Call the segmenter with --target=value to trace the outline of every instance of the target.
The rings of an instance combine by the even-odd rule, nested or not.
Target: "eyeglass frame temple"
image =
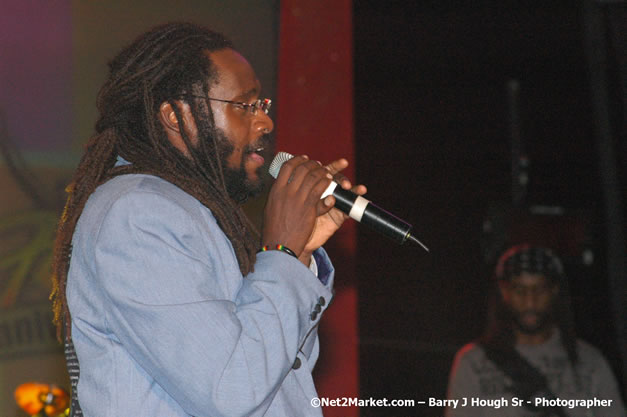
[[[230,100],[220,99],[209,97],[194,95],[181,95],[182,98],[189,97],[211,100],[221,102],[232,104],[235,104],[243,106],[247,109],[252,108],[254,112],[261,108],[264,113],[268,114],[270,108],[273,100],[266,98],[262,99],[258,99],[252,104]],[[262,105],[267,102],[267,109],[262,109]],[[256,104],[259,103],[259,105]]]

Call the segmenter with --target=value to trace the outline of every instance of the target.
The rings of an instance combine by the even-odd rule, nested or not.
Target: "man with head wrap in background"
[[[456,406],[447,407],[445,416],[484,417],[592,416],[615,417],[625,416],[625,412],[615,379],[606,361],[598,350],[582,340],[576,338],[562,262],[550,249],[526,245],[511,247],[502,255],[496,267],[498,294],[489,314],[489,323],[485,333],[478,342],[465,345],[456,355],[449,379],[448,399],[460,401]],[[599,400],[584,404],[576,400]]]

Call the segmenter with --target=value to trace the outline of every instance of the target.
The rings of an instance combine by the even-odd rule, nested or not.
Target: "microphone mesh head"
[[[279,173],[281,166],[287,161],[294,156],[286,152],[278,152],[271,163],[268,170],[269,170],[270,175],[276,179]]]

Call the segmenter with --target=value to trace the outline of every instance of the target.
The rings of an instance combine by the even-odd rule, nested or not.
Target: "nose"
[[[263,111],[259,110],[254,116],[254,130],[257,132],[261,132],[265,134],[272,132],[274,128],[274,124],[270,116]]]
[[[533,309],[535,306],[535,300],[533,296],[528,294],[523,298],[523,307],[526,309]]]
[[[524,292],[522,303],[524,307],[524,308],[534,310],[538,307],[539,303],[539,298],[540,300],[539,294],[532,290],[528,290]]]

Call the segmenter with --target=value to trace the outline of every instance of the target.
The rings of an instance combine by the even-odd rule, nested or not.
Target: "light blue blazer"
[[[98,188],[89,199],[77,225],[73,240],[73,250],[67,285],[67,297],[72,319],[72,335],[80,366],[78,397],[86,417],[255,416],[321,416],[320,409],[311,406],[311,399],[317,396],[311,373],[318,356],[317,324],[331,300],[334,271],[325,252],[320,248],[315,254],[319,278],[299,261],[283,252],[269,251],[258,254],[253,273],[242,278],[231,243],[219,227],[210,211],[191,196],[164,180],[148,175],[125,175],[114,178]]]

